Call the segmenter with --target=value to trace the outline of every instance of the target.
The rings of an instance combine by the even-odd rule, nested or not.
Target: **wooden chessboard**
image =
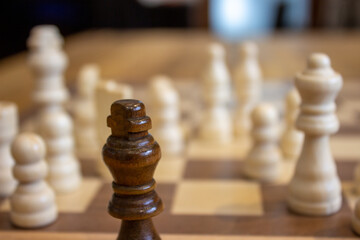
[[[353,81],[347,81],[338,99],[338,115],[342,125],[340,131],[331,138],[332,151],[338,167],[338,172],[343,184],[343,204],[341,210],[332,216],[324,217],[311,217],[301,216],[289,211],[286,205],[286,184],[289,180],[294,164],[288,161],[284,161],[283,174],[279,177],[279,181],[273,184],[263,184],[246,179],[242,174],[242,169],[244,154],[241,150],[240,143],[234,143],[230,146],[219,147],[199,146],[190,139],[188,149],[182,158],[174,159],[162,159],[159,164],[155,178],[158,182],[157,191],[166,206],[163,213],[154,218],[154,222],[163,239],[168,240],[229,240],[242,239],[246,240],[273,239],[287,240],[294,239],[302,240],[327,239],[357,239],[351,228],[351,215],[356,197],[353,192],[353,171],[360,158],[360,126],[358,122],[360,110],[360,83]],[[58,200],[60,212],[58,220],[53,224],[45,228],[33,230],[24,230],[14,227],[9,220],[8,204],[6,199],[2,199],[0,203],[0,239],[12,240],[29,239],[53,239],[60,240],[71,239],[76,240],[115,239],[120,226],[120,221],[111,217],[106,210],[112,191],[110,182],[100,178],[96,172],[96,159],[81,159],[84,178],[82,189],[78,192],[63,196]],[[269,97],[269,100],[277,100]]]

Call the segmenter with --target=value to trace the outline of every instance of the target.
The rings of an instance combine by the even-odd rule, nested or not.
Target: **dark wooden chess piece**
[[[107,124],[111,129],[111,134],[103,148],[103,158],[114,179],[112,185],[114,192],[108,206],[108,211],[110,215],[116,218],[122,219],[122,225],[117,240],[160,240],[160,237],[155,228],[151,218],[159,214],[163,209],[163,205],[162,201],[154,190],[156,184],[153,178],[154,171],[161,156],[160,148],[158,144],[148,132],[151,127],[151,119],[146,115],[144,103],[137,100],[127,99],[114,102],[111,107],[111,114],[107,119]]]

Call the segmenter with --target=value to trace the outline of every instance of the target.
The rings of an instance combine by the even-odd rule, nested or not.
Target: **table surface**
[[[65,39],[65,50],[69,58],[69,65],[66,71],[67,84],[71,85],[76,78],[77,72],[82,65],[88,63],[95,63],[100,66],[102,78],[106,79],[111,78],[133,82],[146,80],[156,74],[165,74],[178,79],[199,77],[208,59],[206,52],[207,43],[217,40],[221,41],[207,32],[198,30],[170,30],[164,29],[150,30],[123,31],[106,29],[88,31],[71,36]],[[312,52],[326,52],[331,58],[334,69],[340,72],[346,78],[358,78],[360,74],[360,32],[323,32],[279,32],[254,40],[259,44],[260,52],[260,61],[265,79],[289,79],[297,72],[304,68],[307,55]],[[21,115],[32,107],[31,95],[33,86],[33,76],[27,64],[27,53],[25,52],[0,60],[0,95],[2,100],[13,101],[18,104]],[[228,62],[231,69],[236,62],[237,58],[236,44],[226,44],[228,52]]]

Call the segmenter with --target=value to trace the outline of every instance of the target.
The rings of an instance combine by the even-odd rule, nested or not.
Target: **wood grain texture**
[[[118,238],[118,240],[126,240],[130,239],[137,240],[161,240],[154,226],[151,218],[159,214],[163,209],[162,201],[155,191],[156,184],[153,178],[156,166],[161,156],[160,148],[158,144],[148,132],[151,127],[151,120],[146,114],[144,105],[141,101],[129,99],[115,101],[111,106],[111,114],[107,119],[107,124],[111,129],[111,134],[103,148],[103,158],[113,177],[114,181],[112,185],[114,192],[108,206],[108,212],[112,216],[123,220]]]

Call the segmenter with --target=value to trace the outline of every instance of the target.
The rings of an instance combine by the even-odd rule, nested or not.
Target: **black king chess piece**
[[[103,148],[103,158],[114,179],[112,185],[114,192],[108,206],[108,211],[110,215],[116,218],[122,219],[122,224],[117,240],[160,240],[160,237],[155,228],[152,221],[152,217],[158,215],[163,209],[162,201],[155,191],[155,181],[153,178],[154,172],[161,155],[160,146],[148,132],[151,127],[151,119],[146,115],[144,103],[137,100],[127,99],[114,102],[111,107],[111,114],[107,119],[107,124],[111,129],[111,134]]]

